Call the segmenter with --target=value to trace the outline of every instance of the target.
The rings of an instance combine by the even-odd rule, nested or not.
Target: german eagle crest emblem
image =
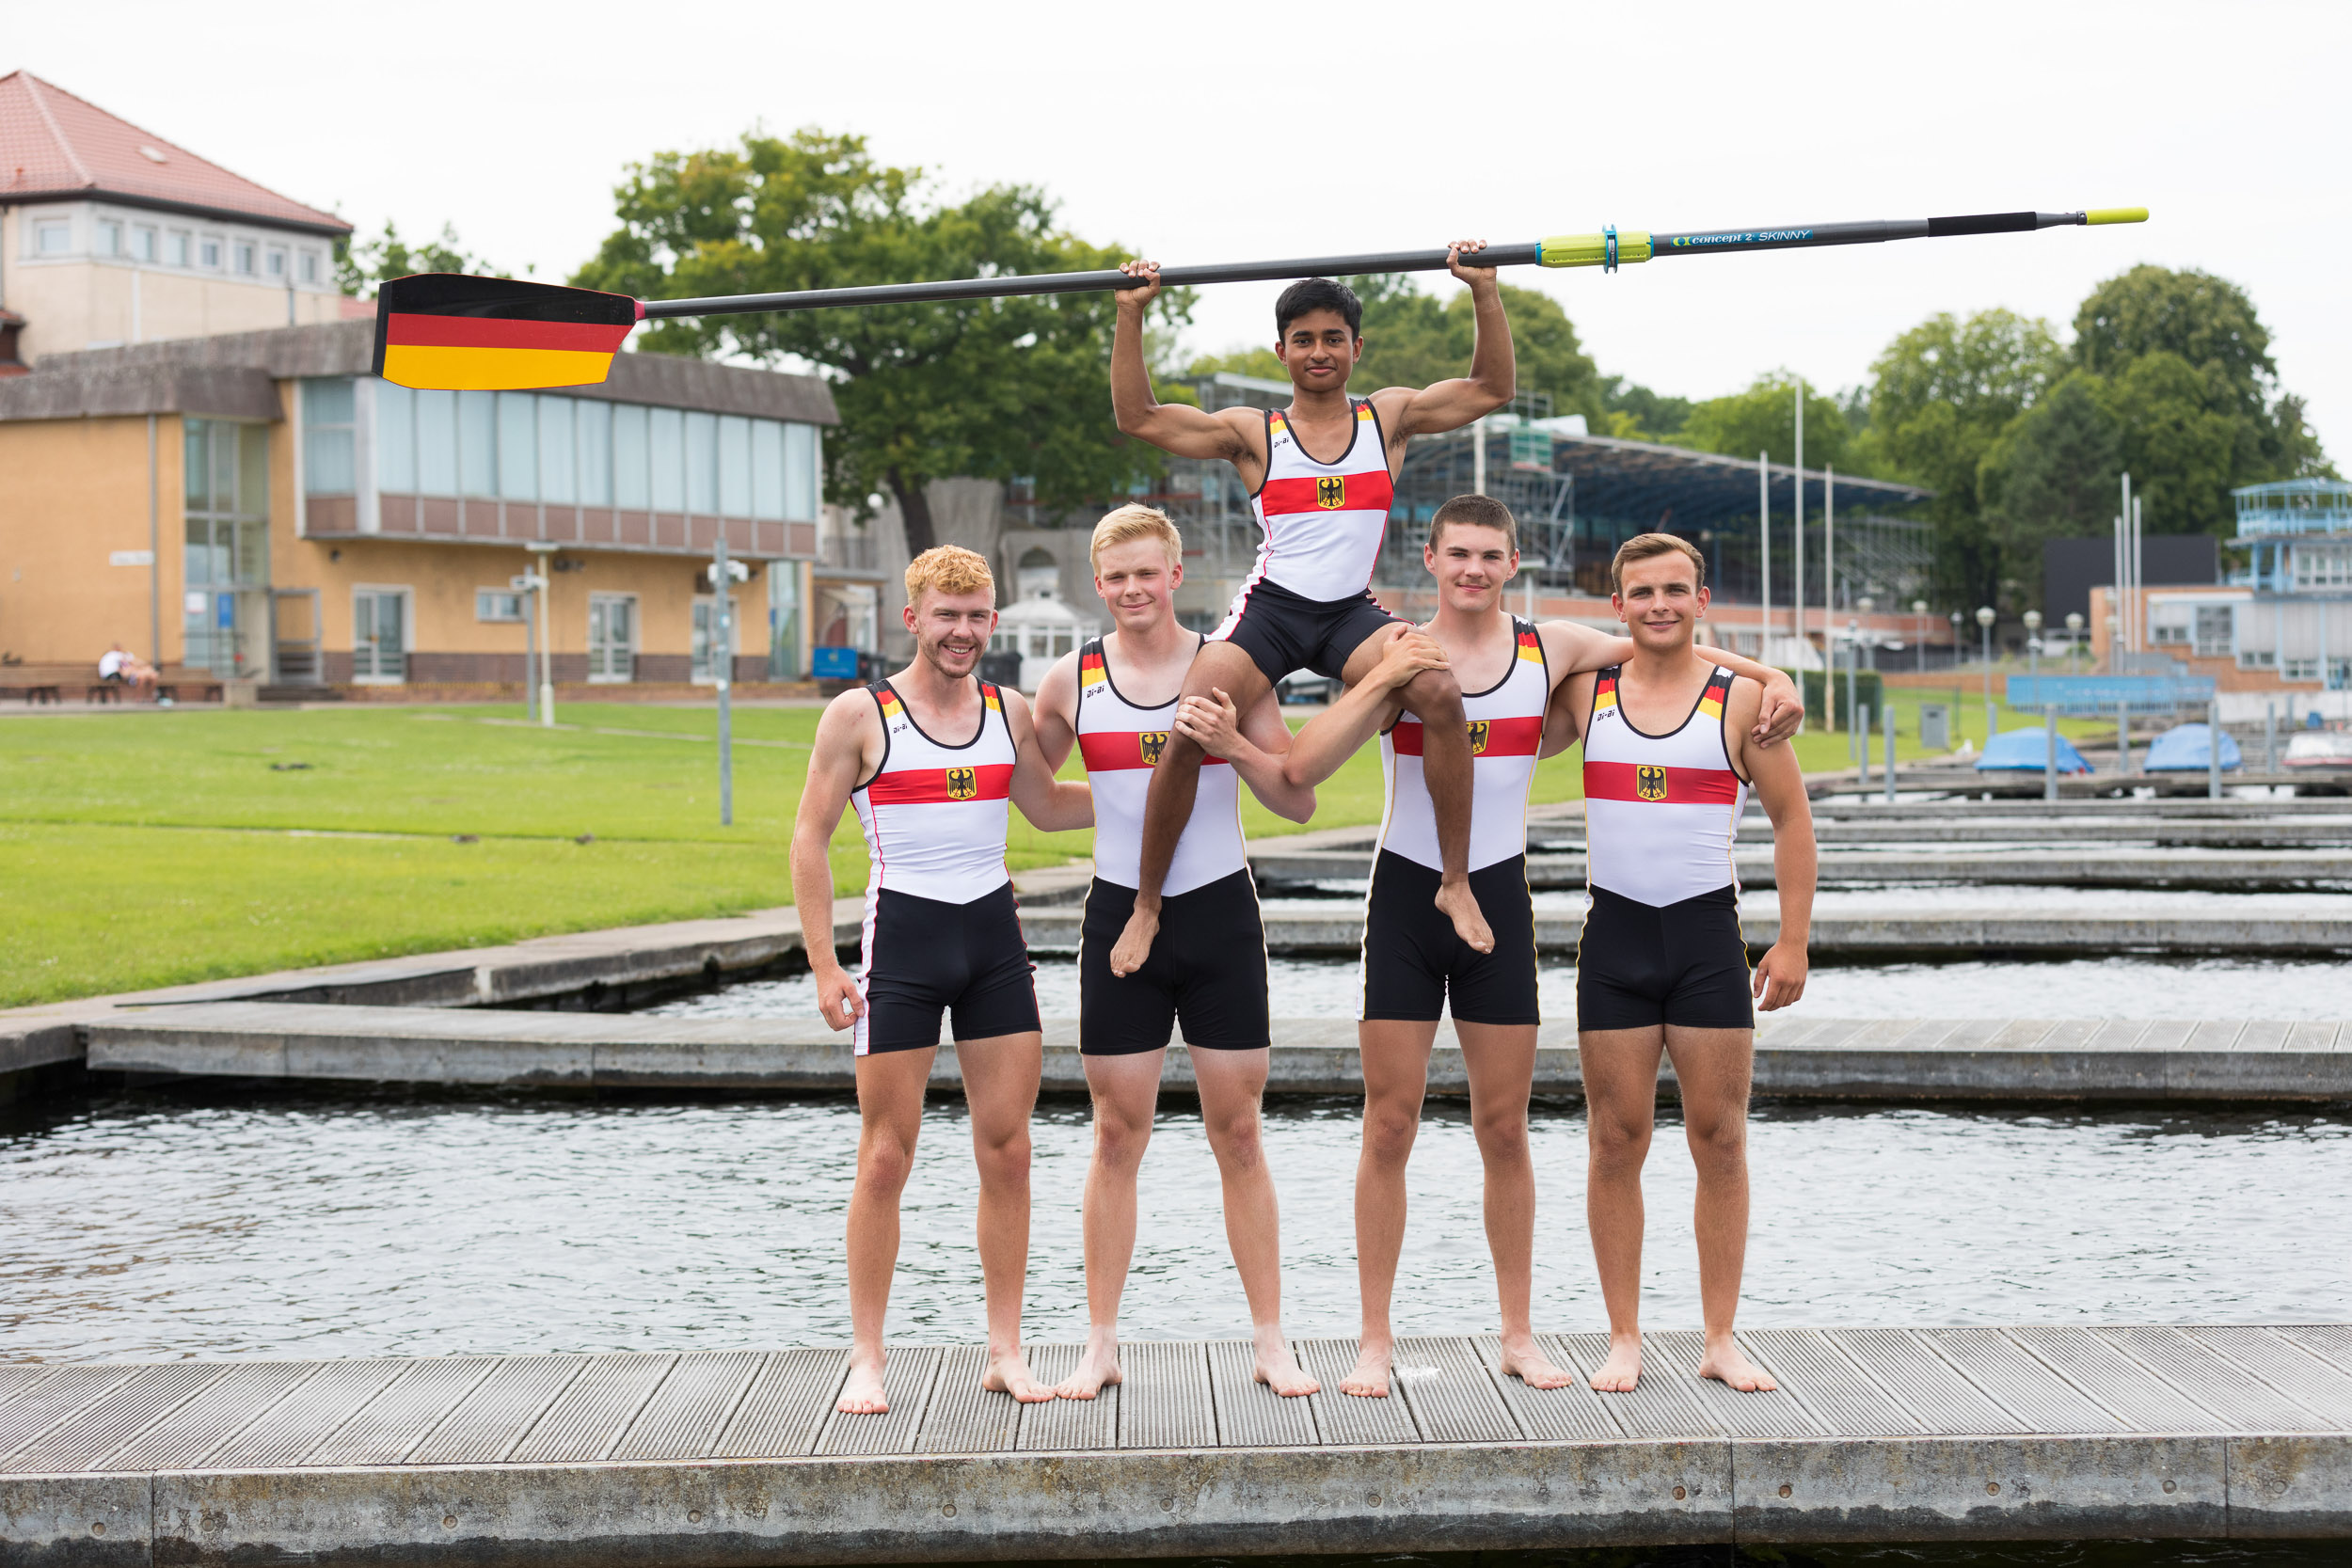
[[[1659,801],[1665,800],[1667,793],[1667,768],[1657,765],[1640,765],[1636,770],[1636,788],[1638,797],[1643,800]]]
[[[971,768],[953,768],[946,770],[946,792],[949,799],[955,800],[970,800],[977,795],[977,774]]]
[[[1344,476],[1324,476],[1318,478],[1316,483],[1316,500],[1319,507],[1325,509],[1339,509],[1345,503],[1345,484]]]
[[[1147,766],[1155,767],[1160,760],[1169,737],[1169,732],[1141,732],[1136,736],[1141,760]]]
[[[1486,721],[1471,721],[1467,723],[1468,737],[1473,756],[1483,754],[1488,743],[1490,729],[1489,722]]]

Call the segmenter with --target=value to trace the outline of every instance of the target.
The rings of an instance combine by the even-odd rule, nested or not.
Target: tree
[[[1786,369],[1760,376],[1741,392],[1692,404],[1685,422],[1674,442],[1704,451],[1749,459],[1765,451],[1775,464],[1794,462],[1796,377]],[[1807,386],[1804,400],[1804,456],[1807,467],[1834,467],[1843,471],[1856,472],[1848,459],[1853,437],[1843,407],[1836,400]]]
[[[1978,482],[1984,458],[2012,420],[2032,405],[2062,359],[2048,323],[1993,309],[1962,320],[1943,312],[1899,336],[1875,362],[1867,444],[1888,475],[1931,487],[1936,493],[1930,511],[1936,526],[1937,574],[1946,592],[1982,604],[1998,602],[2002,574],[2001,549],[1984,521]]]
[[[2028,599],[2040,603],[2043,545],[2050,539],[2101,534],[2106,531],[2118,504],[2117,476],[2122,467],[2122,432],[2110,405],[2111,389],[2102,378],[2080,369],[2066,375],[2005,431],[1980,463],[1978,489],[1984,501],[1987,531],[2001,550],[2001,577],[2029,586]]]
[[[1660,394],[1619,374],[1601,380],[1603,415],[1596,428],[1599,433],[1620,437],[1656,442],[1669,440],[1683,429],[1694,405],[1689,399]]]
[[[828,495],[863,510],[867,494],[884,488],[898,501],[913,552],[936,542],[926,485],[937,477],[1029,478],[1046,506],[1073,506],[1123,492],[1157,467],[1157,452],[1120,436],[1112,420],[1106,371],[1114,300],[1107,293],[665,321],[645,335],[647,350],[800,361],[830,378],[844,422],[825,442]],[[747,133],[739,147],[660,154],[631,169],[615,193],[619,226],[573,282],[652,299],[1087,269],[1116,265],[1121,254],[1089,245],[1057,227],[1055,203],[1037,187],[994,185],[952,205],[936,201],[923,170],[877,163],[862,137],[806,129],[783,138]]]
[[[1474,306],[1466,288],[1444,301],[1420,291],[1411,275],[1384,275],[1353,281],[1364,304],[1365,354],[1350,388],[1360,394],[1391,386],[1420,387],[1468,373],[1474,341]],[[1549,394],[1554,415],[1583,413],[1597,425],[1606,417],[1598,373],[1561,305],[1547,293],[1502,284],[1500,292],[1511,325],[1519,391]]]
[[[449,272],[498,275],[499,269],[486,259],[468,253],[453,226],[445,223],[437,241],[429,241],[412,247],[401,238],[393,222],[388,218],[379,236],[369,241],[346,237],[336,241],[334,254],[337,279],[342,294],[372,298],[380,283],[416,273]]]

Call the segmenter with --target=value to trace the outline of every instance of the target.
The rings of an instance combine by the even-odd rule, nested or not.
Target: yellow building
[[[654,355],[618,355],[607,384],[552,393],[417,393],[371,377],[373,321],[358,320],[42,356],[32,372],[0,381],[0,664],[89,664],[117,641],[162,665],[283,688],[519,687],[541,598],[515,583],[544,562],[556,681],[609,685],[712,679],[710,553],[721,531],[751,575],[737,590],[735,680],[795,679],[807,668],[808,562],[817,555],[822,428],[837,417],[821,380]]]

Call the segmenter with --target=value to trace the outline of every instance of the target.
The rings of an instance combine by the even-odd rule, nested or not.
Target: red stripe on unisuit
[[[530,349],[616,353],[631,329],[628,325],[535,321],[394,312],[388,320],[387,345]]]
[[[1141,752],[1141,736],[1149,732],[1091,732],[1081,736],[1080,741],[1085,766],[1089,772],[1138,769],[1154,766],[1143,759]],[[1204,766],[1223,766],[1226,759],[1207,756]]]
[[[968,769],[934,766],[884,772],[872,781],[866,791],[870,804],[962,803],[1008,800],[1013,764],[981,765]],[[949,774],[963,772],[973,773],[973,793],[966,795],[950,794]]]
[[[1670,765],[1664,768],[1666,790],[1663,800],[1651,800],[1640,794],[1638,774],[1641,764],[1587,760],[1583,766],[1583,787],[1587,800],[1621,800],[1645,804],[1732,803],[1740,786],[1737,776],[1729,769]]]
[[[1344,475],[1344,497],[1339,508],[1324,508],[1318,500],[1320,476],[1287,477],[1266,481],[1259,499],[1266,516],[1330,511],[1373,511],[1387,514],[1393,501],[1393,483],[1385,467]]]
[[[1534,755],[1539,751],[1544,720],[1540,717],[1516,717],[1484,721],[1488,727],[1486,744],[1475,754],[1480,756]],[[1391,733],[1392,747],[1397,755],[1423,755],[1423,729],[1419,720],[1401,720]],[[1473,726],[1481,721],[1470,721]]]

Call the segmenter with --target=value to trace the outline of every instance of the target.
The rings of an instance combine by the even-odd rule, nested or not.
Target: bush
[[[1847,677],[1842,669],[1835,673],[1829,702],[1824,699],[1824,673],[1817,670],[1803,672],[1802,688],[1809,722],[1827,725],[1834,721],[1840,730],[1851,728],[1851,717],[1847,711]],[[1860,706],[1868,710],[1874,729],[1883,723],[1881,715],[1882,683],[1879,672],[1865,669],[1856,673],[1853,701]],[[1798,673],[1789,672],[1793,680]]]

